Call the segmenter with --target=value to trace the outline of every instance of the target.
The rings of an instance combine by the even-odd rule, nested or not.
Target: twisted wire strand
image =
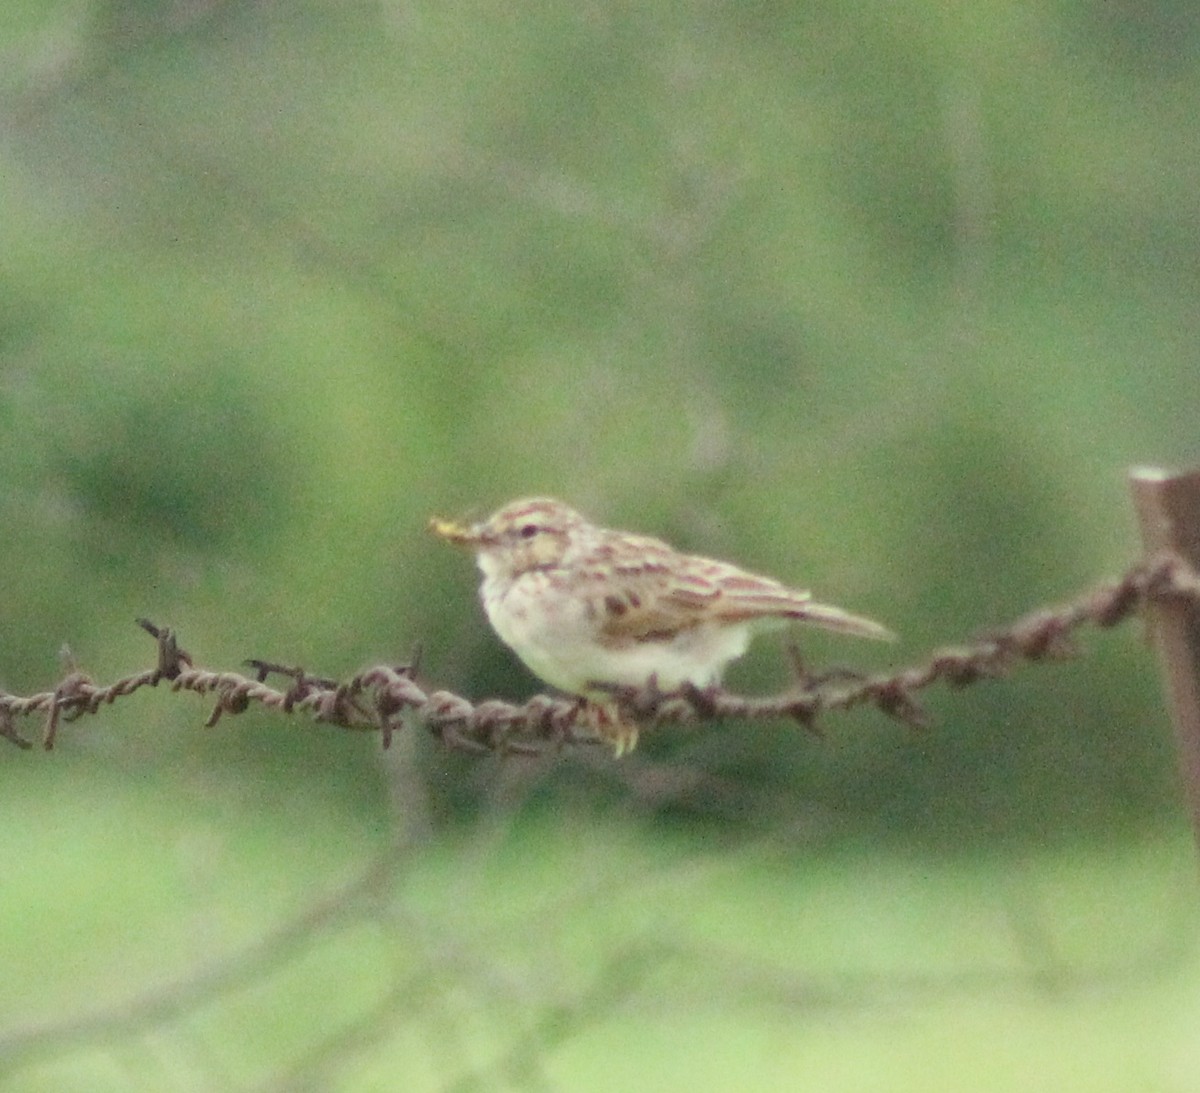
[[[256,705],[287,714],[298,713],[349,731],[379,732],[384,748],[408,718],[422,724],[446,746],[475,753],[536,754],[549,747],[600,743],[579,699],[538,694],[521,705],[495,699],[474,702],[446,690],[427,690],[418,680],[418,663],[373,666],[342,682],[311,676],[302,669],[259,660],[247,661],[255,675],[198,668],[170,629],[141,618],[137,623],[157,641],[157,665],[100,687],[80,670],[70,669],[53,690],[22,697],[0,691],[0,736],[24,750],[34,745],[17,730],[18,719],[43,715],[42,747],[53,749],[61,726],[145,688],[167,683],[172,690],[217,697],[206,726]],[[642,689],[611,688],[613,704],[643,732],[664,725],[688,725],[727,720],[790,719],[815,732],[822,714],[867,704],[910,726],[923,727],[929,721],[915,694],[939,681],[955,688],[1009,675],[1019,664],[1061,660],[1079,655],[1074,632],[1087,625],[1108,629],[1137,614],[1148,603],[1176,599],[1200,604],[1200,578],[1178,557],[1169,553],[1135,564],[1122,576],[1057,607],[1039,609],[970,643],[936,649],[925,662],[893,672],[863,676],[841,672],[822,677],[810,675],[798,663],[796,684],[781,694],[764,697],[742,696],[717,687],[662,693],[653,681]],[[273,674],[289,680],[284,690],[266,682]]]

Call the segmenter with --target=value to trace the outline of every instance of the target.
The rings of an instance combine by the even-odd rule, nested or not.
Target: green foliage
[[[53,685],[63,641],[101,681],[152,661],[136,615],[171,625],[206,666],[264,656],[337,676],[423,648],[426,676],[472,697],[525,697],[538,687],[482,624],[471,565],[423,533],[429,515],[476,515],[522,493],[556,493],[596,517],[780,575],[900,631],[894,650],[804,636],[808,663],[872,668],[915,659],[1122,570],[1139,552],[1122,478],[1128,464],[1196,460],[1200,26],[1195,3],[555,3],[202,0],[12,0],[0,7],[0,605],[0,686],[25,693]],[[866,710],[826,721],[826,741],[768,724],[648,734],[633,760],[568,755],[533,765],[448,754],[414,730],[381,755],[375,741],[255,713],[205,731],[195,697],[152,692],[62,729],[54,756],[0,749],[5,818],[0,1040],[27,1021],[56,1029],[13,1088],[398,1087],[670,1084],[832,1089],[1184,1089],[1194,1080],[1193,954],[1159,948],[1184,850],[1169,730],[1151,656],[1134,628],[1086,638],[1086,658],[928,699],[935,724],[919,737]],[[276,965],[254,966],[253,940],[342,879],[386,834],[416,849],[387,883],[308,929]],[[117,1007],[163,981],[193,988],[216,965],[247,974],[183,1013],[176,993],[89,1041],[83,1006]],[[785,681],[783,658],[764,641],[732,681],[764,690]]]
[[[1197,181],[1194,130],[1196,24],[1168,6],[1116,18],[997,2],[967,14],[938,4],[637,8],[210,4],[108,1],[74,14],[53,3],[13,9],[4,82],[6,245],[0,257],[1,424],[11,456],[3,499],[5,555],[25,579],[8,594],[1,671],[23,683],[62,641],[106,648],[130,611],[169,617],[192,644],[224,653],[302,655],[338,672],[425,641],[430,674],[473,692],[524,693],[533,685],[478,627],[467,564],[441,554],[420,530],[430,512],[478,512],[521,492],[558,492],[595,514],[774,571],[885,618],[907,637],[906,656],[1012,616],[1117,569],[1137,551],[1120,483],[1127,462],[1188,458],[1197,395],[1191,333],[1195,280],[1185,212]],[[1080,684],[1098,696],[1089,724],[1024,712],[1038,756],[1121,746],[1141,788],[1110,805],[1114,818],[1170,799],[1157,698],[1143,685],[1148,659],[1132,644],[1103,679]],[[962,785],[964,767],[1016,793],[1032,772],[988,756],[987,725],[1010,724],[1027,685],[1019,680],[949,710],[969,725],[928,761],[932,784]],[[751,735],[737,764],[769,773],[827,765],[831,784],[852,792],[838,757],[798,757],[791,737]],[[1099,790],[1066,768],[1052,793],[1068,807]],[[1168,57],[1171,76],[1144,61],[1151,42]],[[907,807],[920,813],[930,788],[923,775]]]
[[[61,775],[68,763],[44,766],[16,794],[9,839],[36,844],[42,829],[66,826],[78,833],[33,868],[7,872],[0,931],[19,938],[0,988],[0,1083],[15,1091],[70,1088],[212,1088],[234,1084],[355,1090],[542,1083],[571,1088],[793,1087],[798,1076],[824,1090],[927,1090],[931,1082],[1011,1093],[1043,1078],[1066,1090],[1184,1089],[1195,1067],[1193,913],[1193,848],[1185,834],[943,859],[849,848],[823,855],[794,844],[662,834],[647,840],[619,814],[554,819],[376,858],[382,840],[367,834],[349,852],[344,835],[357,822],[326,795],[299,796],[234,776],[172,792],[101,773],[82,799]],[[134,845],[125,832],[149,819],[158,835],[149,845]],[[82,905],[87,907],[86,944],[75,945]]]

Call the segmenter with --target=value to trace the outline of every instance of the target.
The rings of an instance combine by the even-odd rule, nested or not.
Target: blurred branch
[[[370,668],[343,682],[308,675],[303,669],[256,660],[248,662],[255,676],[197,668],[171,629],[138,620],[157,643],[156,666],[101,687],[74,668],[52,690],[24,697],[0,691],[0,735],[23,749],[33,746],[17,730],[17,718],[43,716],[43,748],[52,749],[61,726],[139,690],[167,682],[172,690],[217,696],[206,726],[256,705],[284,713],[305,713],[317,721],[353,731],[378,731],[385,749],[408,714],[447,746],[478,753],[537,754],[547,746],[588,745],[600,742],[589,707],[579,699],[539,695],[520,705],[492,699],[476,703],[445,690],[428,691],[417,680],[418,663]],[[1059,607],[1040,609],[967,645],[937,649],[924,663],[895,672],[866,676],[844,671],[812,676],[797,662],[798,682],[783,694],[749,698],[716,688],[664,693],[651,681],[647,688],[612,690],[612,702],[642,731],[669,724],[690,725],[731,720],[791,719],[815,732],[821,714],[867,704],[913,727],[923,727],[929,720],[914,694],[939,681],[955,687],[1007,675],[1022,663],[1064,659],[1078,653],[1073,634],[1084,625],[1109,628],[1131,617],[1149,602],[1188,600],[1200,603],[1200,579],[1177,555],[1163,554],[1135,565],[1123,576]],[[266,683],[273,674],[291,681],[284,690]]]
[[[35,1059],[59,1056],[71,1048],[143,1032],[147,1027],[195,1012],[208,1002],[266,978],[313,944],[315,936],[332,931],[348,920],[372,915],[382,893],[388,892],[396,871],[410,849],[404,841],[398,841],[369,862],[359,875],[339,889],[314,901],[303,911],[259,939],[207,965],[121,1002],[0,1031],[0,1077],[7,1077]]]

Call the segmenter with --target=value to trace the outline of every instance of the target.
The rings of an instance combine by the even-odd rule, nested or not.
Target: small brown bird
[[[485,521],[468,527],[436,517],[429,525],[440,537],[473,550],[484,577],[480,596],[492,627],[533,672],[549,684],[605,707],[616,725],[606,726],[601,715],[598,730],[615,742],[618,755],[636,745],[636,728],[616,719],[605,686],[643,687],[653,679],[666,692],[691,684],[701,689],[718,683],[727,664],[744,654],[754,633],[796,621],[859,637],[892,639],[892,633],[877,622],[813,600],[810,594],[717,560],[681,553],[659,539],[598,527],[558,500],[538,498],[510,502]]]

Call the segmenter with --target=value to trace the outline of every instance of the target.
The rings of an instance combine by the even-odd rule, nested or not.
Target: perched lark
[[[636,745],[637,729],[617,716],[608,687],[644,687],[652,682],[668,693],[690,684],[700,689],[718,684],[725,666],[746,651],[753,632],[797,621],[856,636],[888,640],[893,634],[876,622],[812,600],[810,594],[713,559],[681,553],[658,539],[597,527],[567,505],[549,498],[513,501],[479,524],[466,526],[435,518],[429,527],[443,539],[473,549],[483,576],[481,599],[492,627],[534,673],[555,687],[588,700],[597,732],[614,743],[618,756]]]

